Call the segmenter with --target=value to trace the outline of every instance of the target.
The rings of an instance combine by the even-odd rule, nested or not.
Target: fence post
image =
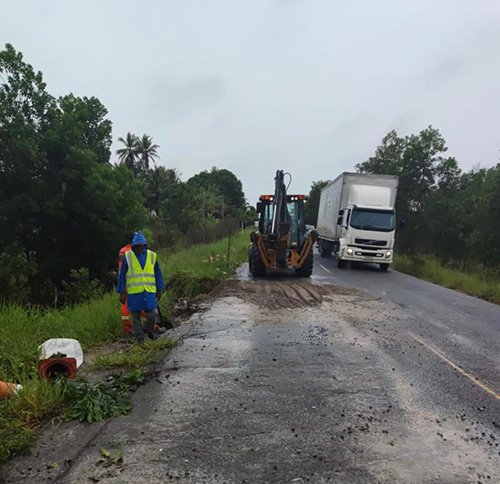
[[[229,264],[230,249],[231,241],[231,229],[229,229],[228,240],[227,258],[226,263],[226,267],[228,270]]]

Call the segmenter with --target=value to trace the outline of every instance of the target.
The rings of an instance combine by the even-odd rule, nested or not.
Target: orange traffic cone
[[[48,380],[52,380],[60,376],[63,376],[69,379],[75,379],[77,374],[77,362],[75,357],[60,357],[58,358],[54,358],[40,359],[38,363],[38,372],[41,377]]]
[[[127,334],[131,333],[132,329],[132,316],[128,308],[126,302],[125,304],[121,304],[121,312],[122,328],[122,333]]]
[[[0,398],[6,398],[17,392],[18,390],[22,388],[22,386],[14,383],[4,382],[5,381],[0,381]]]

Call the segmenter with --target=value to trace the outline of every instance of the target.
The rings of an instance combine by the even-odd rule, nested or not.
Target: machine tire
[[[249,268],[250,272],[253,277],[261,277],[266,275],[266,268],[260,257],[260,253],[258,247],[255,245],[253,245],[250,251],[249,256]]]
[[[388,270],[389,266],[389,264],[387,263],[380,263],[379,266],[380,270],[385,272],[386,271]]]
[[[309,277],[312,275],[313,269],[313,254],[312,249],[301,267],[302,268],[296,269],[296,272],[297,276],[302,277]]]
[[[338,268],[345,268],[346,266],[346,261],[345,261],[341,259],[337,258],[337,264]]]

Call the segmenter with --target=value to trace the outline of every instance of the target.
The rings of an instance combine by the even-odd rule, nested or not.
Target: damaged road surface
[[[133,414],[107,421],[73,455],[60,444],[66,437],[68,450],[76,437],[73,431],[59,434],[58,469],[48,469],[42,455],[15,460],[4,475],[6,482],[128,482],[143,483],[178,482],[194,483],[377,482],[500,482],[500,415],[498,355],[485,346],[484,353],[490,368],[478,376],[467,370],[467,360],[458,360],[434,344],[432,334],[422,333],[422,315],[370,293],[332,284],[326,276],[309,280],[294,278],[226,281],[214,291],[209,310],[194,315],[185,327],[184,342],[171,352],[158,376],[135,393]],[[462,345],[459,355],[466,358]]]

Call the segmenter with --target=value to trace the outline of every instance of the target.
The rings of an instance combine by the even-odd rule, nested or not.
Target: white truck
[[[398,176],[344,172],[322,190],[320,200],[317,225],[318,239],[318,246],[321,257],[329,257],[333,252],[336,256],[338,267],[344,267],[347,261],[378,263],[381,271],[386,271],[393,260],[393,253],[396,223],[395,206],[398,184]]]

